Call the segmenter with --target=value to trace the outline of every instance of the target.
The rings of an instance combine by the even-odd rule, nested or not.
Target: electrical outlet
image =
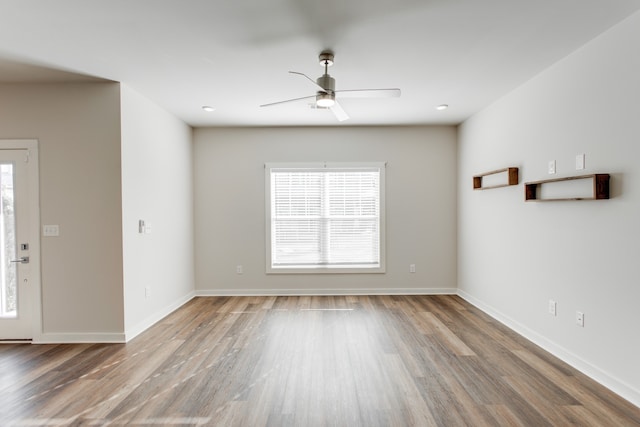
[[[150,298],[151,296],[151,287],[147,286],[145,288],[145,298]]]
[[[548,307],[548,311],[550,315],[556,316],[557,314],[557,302],[553,300],[549,300]]]
[[[409,272],[411,273],[415,273],[416,272],[416,268],[415,264],[410,264],[409,268]]]
[[[576,311],[576,324],[581,327],[584,327],[584,313],[579,311]]]

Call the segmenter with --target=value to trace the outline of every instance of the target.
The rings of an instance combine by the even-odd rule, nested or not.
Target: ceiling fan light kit
[[[347,120],[349,117],[336,99],[336,94],[338,97],[367,98],[400,97],[400,89],[373,89],[335,90],[335,79],[328,74],[328,67],[334,65],[334,54],[330,51],[322,51],[319,56],[320,65],[324,67],[324,74],[315,80],[300,72],[290,71],[291,74],[295,74],[303,76],[315,85],[317,90],[315,95],[292,99],[262,105],[259,107],[265,107],[292,102],[315,99],[315,107],[322,109],[329,108],[335,116],[337,120],[342,121]]]
[[[319,92],[316,96],[316,106],[319,107],[323,108],[327,108],[331,107],[335,105],[335,94],[333,93],[329,93]]]

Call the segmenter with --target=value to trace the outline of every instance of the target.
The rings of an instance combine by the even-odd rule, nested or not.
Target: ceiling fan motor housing
[[[325,91],[329,93],[335,91],[335,79],[333,78],[328,74],[324,74],[316,80],[317,84],[325,90]]]

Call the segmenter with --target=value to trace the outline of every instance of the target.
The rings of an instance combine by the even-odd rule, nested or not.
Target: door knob
[[[16,260],[12,260],[9,262],[16,263],[20,263],[25,264],[29,263],[29,256],[25,256]]]

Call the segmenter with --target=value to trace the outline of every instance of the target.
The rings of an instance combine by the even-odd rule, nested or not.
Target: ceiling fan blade
[[[392,88],[390,89],[367,89],[345,90],[339,90],[335,91],[336,95],[342,98],[379,98],[396,97],[400,97],[401,93],[401,90],[397,88]]]
[[[316,100],[316,95],[310,95],[312,96],[308,96],[281,101],[265,104],[259,106],[262,107],[267,107],[280,104],[295,102],[303,100],[312,99]]]
[[[322,86],[318,85],[316,81],[312,79],[308,76],[301,72],[289,71],[289,73],[293,74],[300,75],[306,78],[317,88],[319,88],[320,91],[326,92],[326,91]]]
[[[329,107],[332,112],[336,116],[337,120],[341,122],[346,120],[350,118],[349,117],[348,115],[337,101],[336,101],[333,106]]]

